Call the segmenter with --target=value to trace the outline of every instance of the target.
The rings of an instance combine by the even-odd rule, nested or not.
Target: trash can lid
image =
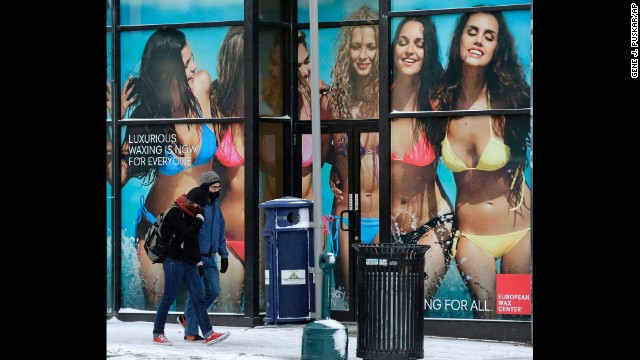
[[[352,248],[354,248],[359,258],[360,257],[386,257],[396,259],[406,259],[418,257],[422,257],[431,246],[430,245],[408,244],[386,243],[380,243],[378,244],[352,244]]]
[[[301,198],[290,196],[286,196],[281,198],[270,200],[259,204],[259,208],[277,208],[306,207],[313,207],[313,202],[309,200]]]

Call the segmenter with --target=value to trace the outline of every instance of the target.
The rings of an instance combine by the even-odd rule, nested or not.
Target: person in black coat
[[[198,233],[204,219],[202,213],[204,206],[208,200],[208,193],[197,187],[178,197],[167,214],[161,229],[162,236],[169,241],[167,256],[162,264],[164,273],[164,290],[155,316],[153,332],[153,343],[160,345],[173,345],[165,336],[164,329],[170,306],[175,302],[181,285],[184,281],[190,295],[195,299],[195,304],[196,315],[200,329],[204,335],[206,344],[211,345],[225,339],[229,336],[229,332],[219,333],[213,331],[204,301],[202,282],[199,278],[202,274],[198,238]]]

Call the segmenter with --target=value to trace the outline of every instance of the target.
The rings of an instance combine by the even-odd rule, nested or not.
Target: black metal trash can
[[[389,244],[353,244],[353,248],[357,251],[357,264],[356,283],[358,287],[357,314],[357,357],[365,359],[424,359],[423,343],[424,339],[423,317],[424,309],[424,256],[430,245]]]

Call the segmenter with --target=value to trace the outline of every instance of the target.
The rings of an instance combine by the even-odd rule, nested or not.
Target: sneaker
[[[184,338],[185,341],[193,342],[194,341],[201,341],[205,340],[203,337],[198,334],[194,335],[185,335]]]
[[[186,319],[184,318],[184,314],[177,317],[177,322],[184,328],[182,329],[186,329]]]
[[[228,332],[218,333],[214,331],[209,337],[205,339],[206,346],[207,345],[212,345],[214,344],[222,341],[229,337],[230,333]]]
[[[162,345],[171,346],[174,344],[168,340],[164,334],[157,334],[159,335],[154,335],[153,342],[153,343],[157,345]]]

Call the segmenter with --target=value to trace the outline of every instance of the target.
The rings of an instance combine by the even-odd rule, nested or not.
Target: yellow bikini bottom
[[[523,238],[530,230],[530,225],[527,228],[510,233],[498,235],[481,235],[467,234],[463,233],[459,230],[455,231],[453,239],[452,252],[452,258],[455,258],[457,246],[458,238],[463,236],[496,258],[501,258]]]

